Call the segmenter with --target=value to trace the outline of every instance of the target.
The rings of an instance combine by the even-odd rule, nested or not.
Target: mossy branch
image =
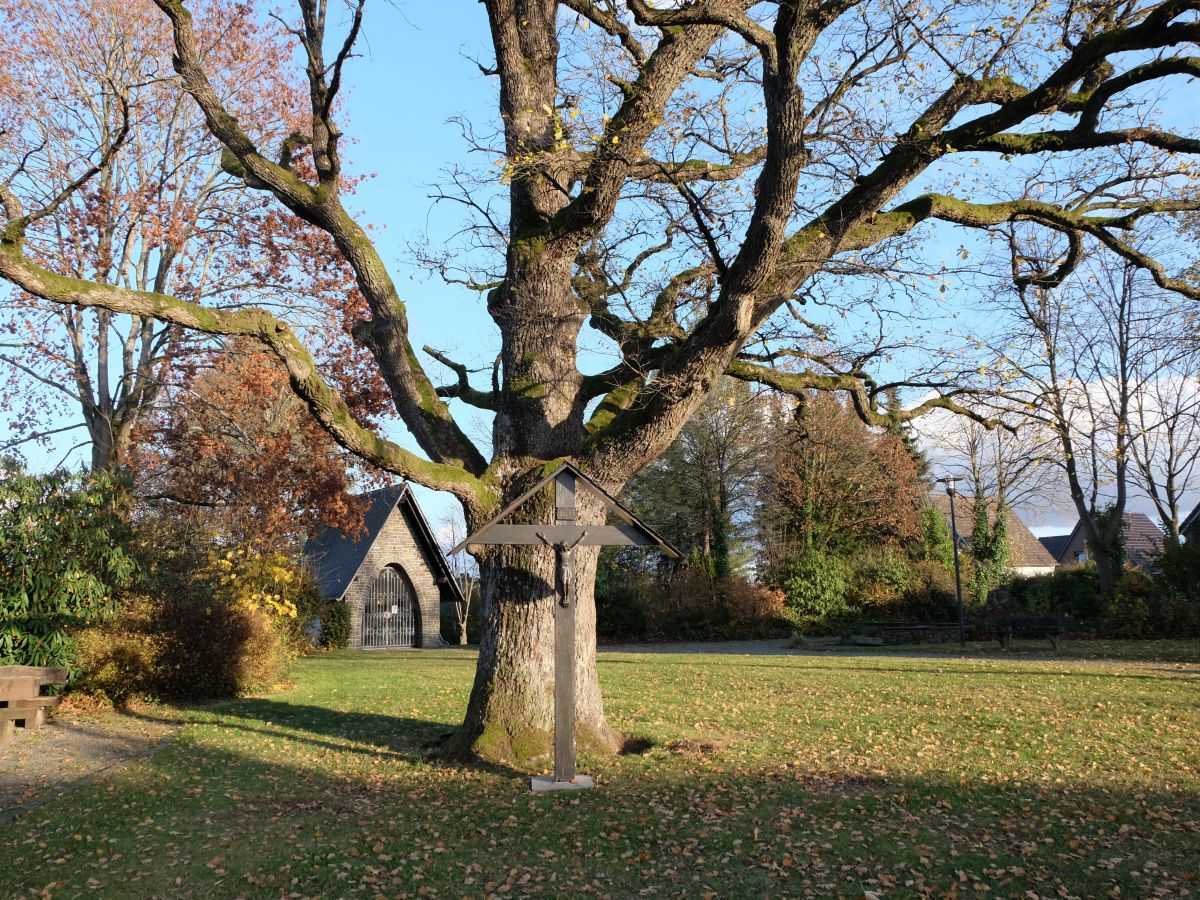
[[[484,410],[495,411],[500,406],[496,392],[481,391],[471,387],[469,379],[469,371],[465,365],[453,361],[443,353],[427,345],[422,348],[424,352],[455,373],[457,377],[456,384],[440,386],[435,389],[438,397],[460,399],[467,404]]]
[[[207,76],[196,43],[191,14],[180,0],[155,0],[156,5],[171,21],[175,47],[174,66],[183,81],[184,88],[197,102],[211,132],[234,157],[240,175],[250,186],[269,190],[294,211],[309,210],[319,202],[318,192],[286,168],[263,157],[236,119],[224,106]],[[223,163],[234,168],[234,162],[223,155]]]
[[[101,309],[161,321],[208,334],[247,337],[260,341],[286,367],[293,390],[306,404],[315,418],[339,445],[369,463],[433,489],[449,491],[470,504],[485,506],[494,502],[494,488],[458,466],[430,462],[358,424],[341,394],[323,380],[311,355],[287,325],[262,309],[215,309],[165,294],[139,291],[58,275],[24,258],[20,242],[7,235],[0,243],[0,275],[30,294],[55,303]]]
[[[741,380],[764,385],[782,393],[798,397],[810,391],[843,392],[849,397],[857,415],[866,424],[879,427],[893,426],[896,422],[913,420],[936,409],[944,410],[972,419],[990,429],[1000,426],[1007,427],[1004,423],[964,405],[955,398],[977,396],[981,393],[965,388],[956,388],[929,398],[911,408],[900,410],[880,407],[878,397],[886,397],[887,389],[875,386],[868,390],[869,380],[862,375],[853,373],[787,372],[768,366],[736,360],[728,367],[728,375]]]
[[[295,215],[327,232],[355,273],[357,285],[373,311],[373,321],[354,333],[373,353],[393,397],[396,409],[423,451],[440,462],[480,475],[487,469],[482,455],[456,423],[416,358],[409,339],[406,311],[384,262],[365,231],[344,209],[337,194],[337,130],[332,121],[330,108],[340,74],[361,24],[362,2],[355,4],[351,30],[333,66],[333,81],[328,83],[324,65],[313,68],[325,24],[315,6],[301,4],[306,16],[306,31],[300,36],[309,55],[310,91],[314,114],[312,135],[291,134],[283,143],[279,164],[264,158],[221,101],[209,81],[197,47],[191,15],[180,0],[154,0],[171,21],[176,51],[173,62],[186,90],[199,105],[211,132],[223,145],[222,166],[253,188],[268,190]],[[306,183],[288,168],[290,154],[302,143],[311,144],[320,179],[318,187]]]

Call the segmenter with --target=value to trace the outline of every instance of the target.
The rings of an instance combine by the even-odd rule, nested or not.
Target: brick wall
[[[401,504],[394,508],[367,554],[359,571],[346,590],[345,599],[350,609],[351,629],[349,644],[350,649],[362,649],[362,607],[374,580],[385,567],[395,565],[403,569],[414,587],[418,602],[416,617],[418,646],[428,648],[440,646],[440,591],[435,579],[435,569],[426,552],[414,536],[414,528]]]

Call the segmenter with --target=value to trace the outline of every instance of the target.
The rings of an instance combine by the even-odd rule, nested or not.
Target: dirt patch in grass
[[[809,771],[798,775],[797,780],[814,793],[843,796],[876,793],[886,788],[888,784],[884,779],[874,776],[841,771]]]
[[[666,748],[673,753],[681,756],[693,758],[712,755],[728,748],[730,744],[729,740],[707,739],[686,739],[669,743]]]
[[[35,802],[153,751],[175,735],[182,723],[169,715],[146,711],[126,713],[107,711],[83,715],[61,714],[54,717],[42,728],[34,730],[16,729],[13,740],[0,748],[0,816]]]

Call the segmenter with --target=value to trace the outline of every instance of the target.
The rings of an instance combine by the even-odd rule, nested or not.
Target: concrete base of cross
[[[555,781],[553,776],[534,776],[531,780],[531,788],[533,792],[538,793],[558,791],[575,791],[588,789],[594,787],[594,782],[592,776],[579,774],[575,777],[574,781],[565,781],[561,782]]]

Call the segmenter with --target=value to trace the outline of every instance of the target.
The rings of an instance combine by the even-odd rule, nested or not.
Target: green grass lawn
[[[183,713],[189,723],[169,748],[0,828],[0,896],[332,897],[541,895],[778,897],[843,896],[1197,896],[1200,887],[1200,667],[1184,662],[921,658],[839,654],[791,656],[603,654],[599,668],[614,726],[653,742],[645,754],[582,761],[600,784],[590,793],[533,796],[523,772],[436,765],[422,751],[455,724],[465,705],[475,660],[468,652],[323,656],[298,663],[294,686],[280,693]]]

